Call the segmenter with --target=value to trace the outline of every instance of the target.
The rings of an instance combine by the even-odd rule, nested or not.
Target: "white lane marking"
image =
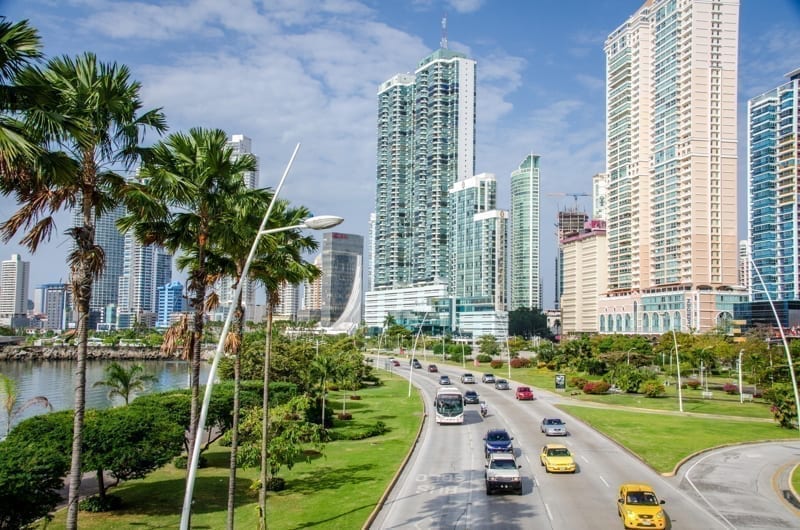
[[[547,515],[551,522],[552,520],[553,522],[553,518],[548,505],[546,504],[544,504],[545,509],[547,513]]]
[[[585,462],[588,463],[589,461],[585,456],[581,455],[580,454],[580,458]]]
[[[702,456],[688,468],[684,474],[684,478],[699,497],[708,507],[711,511],[715,514],[731,528],[735,530],[736,526],[727,519],[703,494],[699,490],[691,479],[690,475],[694,468],[703,461],[716,455],[735,450],[738,447],[733,447],[731,448],[725,449],[715,452],[711,452]]]
[[[607,488],[610,488],[610,486],[608,482],[600,475],[598,475],[599,478]]]

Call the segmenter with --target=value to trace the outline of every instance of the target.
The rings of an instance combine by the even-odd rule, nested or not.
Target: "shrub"
[[[738,385],[731,383],[728,382],[723,385],[722,390],[728,394],[732,394],[730,395],[736,394],[739,392]]]
[[[603,381],[590,381],[585,384],[582,389],[584,393],[589,394],[603,394],[609,391],[610,386],[607,382]]]
[[[345,413],[338,413],[337,416],[338,419],[344,421],[353,419],[352,418],[352,414],[348,412],[343,412]]]
[[[699,388],[700,387],[700,383],[698,380],[694,379],[688,379],[686,382],[686,386],[691,389],[695,390]]]
[[[490,363],[491,368],[495,369],[499,369],[503,367],[505,363],[501,360],[492,360]]]
[[[546,367],[547,365],[548,364],[544,361],[538,361],[537,364],[537,368],[541,369]]]
[[[122,499],[115,495],[106,495],[103,499],[98,495],[93,495],[84,499],[79,502],[79,510],[89,512],[96,513],[112,511],[116,510],[122,507]]]
[[[643,383],[641,389],[642,392],[646,397],[651,398],[659,397],[667,393],[663,384],[656,380],[651,380]]]
[[[582,389],[588,382],[587,378],[577,376],[569,377],[568,384],[571,387],[580,388]]]
[[[267,482],[267,490],[272,491],[283,491],[286,487],[286,483],[284,478],[278,477],[271,477]]]
[[[382,435],[388,432],[388,428],[383,421],[377,421],[376,423],[355,431],[350,431],[344,432],[333,429],[327,431],[328,441],[340,440],[361,440],[372,437]]]
[[[353,400],[361,400],[361,396],[356,394],[352,394],[351,396],[350,394],[350,399]]]
[[[485,354],[480,354],[477,356],[477,360],[482,363],[491,363],[493,359],[491,355]]]
[[[532,363],[531,359],[527,358],[517,357],[519,358],[513,358],[510,363],[512,368],[526,368],[531,367]]]

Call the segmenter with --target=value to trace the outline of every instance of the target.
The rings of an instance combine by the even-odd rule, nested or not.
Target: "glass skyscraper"
[[[540,284],[540,178],[539,155],[529,154],[517,169],[511,173],[511,255],[510,272],[511,276],[510,301],[510,309],[515,310],[521,308],[542,309]]]
[[[462,54],[445,48],[441,48],[419,62],[415,73],[396,75],[381,85],[378,92],[378,126],[376,215],[374,239],[374,290],[392,289],[447,281],[450,272],[448,255],[450,216],[448,190],[458,180],[474,176],[475,77],[476,63]]]
[[[750,271],[752,301],[766,301],[768,293],[773,300],[800,300],[800,211],[798,213],[800,176],[798,132],[800,120],[800,68],[787,74],[789,81],[748,101],[748,227],[751,259],[760,274],[763,284],[749,262],[746,266]]]

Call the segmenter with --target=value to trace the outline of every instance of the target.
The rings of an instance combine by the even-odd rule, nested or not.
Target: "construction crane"
[[[578,197],[588,197],[592,195],[588,193],[574,192],[554,192],[552,193],[546,193],[547,196],[555,197],[559,197],[572,196],[575,201],[575,207],[577,210]]]

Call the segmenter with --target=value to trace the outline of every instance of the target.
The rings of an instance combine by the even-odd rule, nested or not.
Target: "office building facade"
[[[172,270],[172,257],[161,247],[154,245],[144,246],[136,240],[131,232],[124,236],[123,274],[119,277],[119,287],[117,301],[117,328],[122,329],[129,329],[138,324],[147,326],[156,321],[158,297],[158,288],[171,282]]]
[[[605,222],[601,220],[586,221],[583,230],[565,236],[559,243],[563,274],[563,287],[560,300],[561,322],[563,335],[573,335],[583,333],[598,333],[599,323],[596,301],[607,285],[607,270],[605,266],[607,249],[605,227]]]
[[[521,308],[542,309],[540,266],[540,213],[541,179],[538,155],[530,154],[522,162],[516,170],[511,173],[511,217],[510,238],[511,242],[510,261],[510,311]]]
[[[607,140],[606,155],[607,192],[608,286],[599,303],[599,331],[613,333],[662,333],[671,329],[705,331],[716,328],[732,318],[732,304],[742,300],[742,291],[737,291],[736,178],[737,151],[736,108],[739,0],[685,1],[649,0],[606,39]]]
[[[157,294],[156,310],[157,318],[154,326],[162,329],[167,328],[185,311],[187,306],[183,291],[183,286],[181,282],[175,281],[158,286],[156,290]]]
[[[27,326],[27,305],[29,292],[30,262],[23,261],[19,254],[12,254],[10,259],[0,262],[0,325],[15,328]]]
[[[327,232],[323,235],[322,252],[322,267],[320,301],[320,325],[324,327],[336,328],[346,333],[351,333],[360,325],[362,318],[362,281],[363,271],[362,267],[364,240],[363,236],[336,232]]]
[[[748,264],[752,301],[781,300],[800,300],[800,219],[798,187],[800,183],[800,144],[798,140],[800,116],[800,68],[787,74],[789,81],[748,101],[748,232],[752,262]]]

